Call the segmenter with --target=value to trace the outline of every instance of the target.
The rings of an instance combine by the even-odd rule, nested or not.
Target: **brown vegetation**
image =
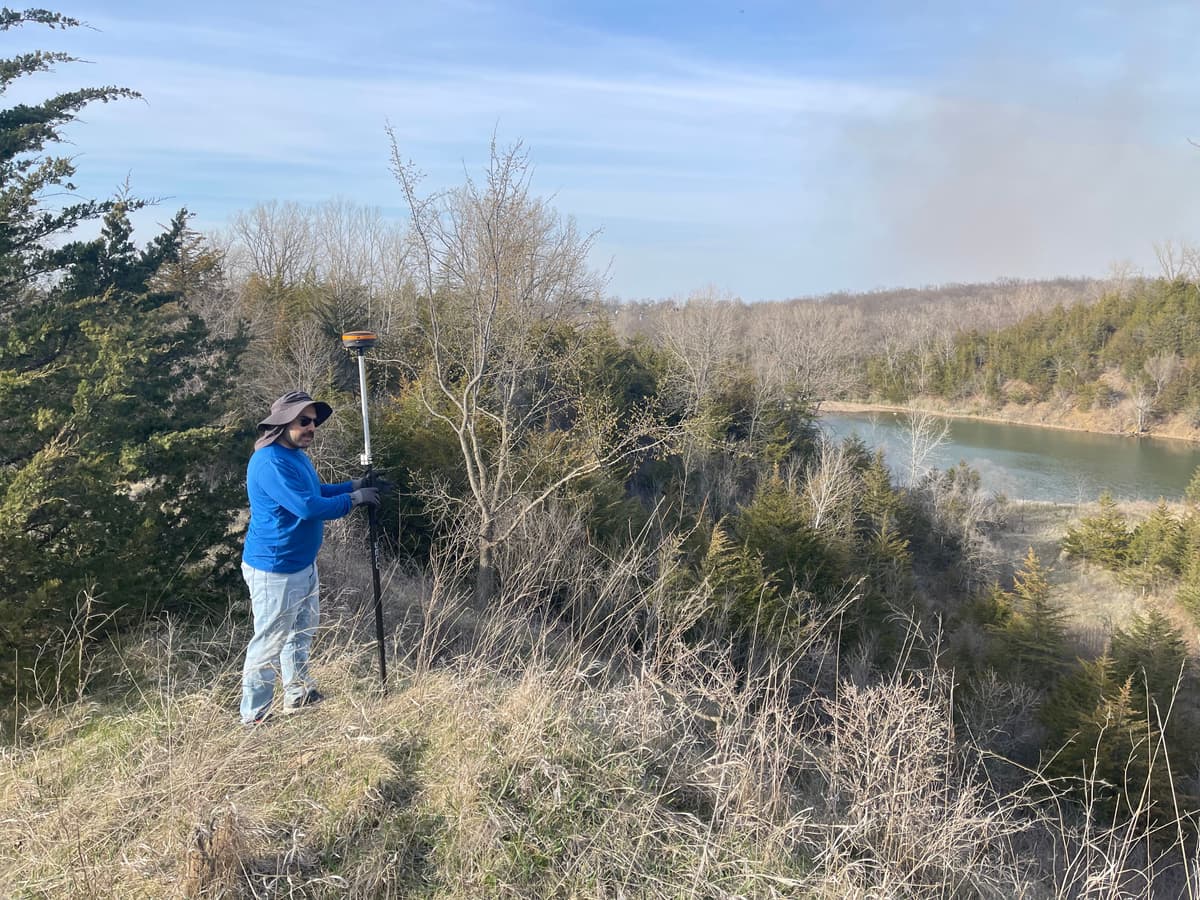
[[[569,596],[558,611],[530,602],[532,580],[548,577],[540,565],[508,578],[500,601],[481,612],[452,579],[386,573],[396,665],[390,695],[380,697],[356,623],[357,598],[365,594],[354,542],[326,552],[327,581],[344,586],[326,604],[337,623],[323,633],[317,672],[330,699],[320,707],[249,731],[235,724],[241,628],[227,622],[202,634],[160,623],[116,642],[101,655],[88,698],[32,711],[2,763],[0,826],[0,887],[11,896],[598,897],[1062,897],[1093,896],[1192,895],[1182,858],[1184,813],[1146,825],[1104,826],[1087,811],[1059,801],[1060,786],[1035,777],[1013,793],[997,787],[971,735],[984,723],[965,705],[956,717],[953,681],[938,671],[865,677],[849,660],[840,675],[834,645],[818,630],[788,658],[765,659],[748,673],[719,648],[680,641],[691,611],[708,604],[702,583],[682,605],[660,605],[676,574],[668,563],[649,581],[638,575],[652,556],[627,555],[586,574],[587,583],[604,585],[596,603]],[[1014,701],[995,695],[984,712],[992,716]],[[1148,747],[1152,765],[1165,765],[1160,748]],[[555,526],[538,540],[555,542],[564,529]],[[539,558],[553,559],[563,550],[550,543]]]

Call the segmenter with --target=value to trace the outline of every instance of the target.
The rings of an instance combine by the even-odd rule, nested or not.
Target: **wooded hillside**
[[[1111,408],[1123,403],[1131,408],[1130,428],[1138,433],[1153,429],[1155,423],[1182,415],[1194,426],[1200,423],[1200,290],[1197,282],[1182,278],[1139,281],[1123,292],[1109,292],[1094,303],[1057,307],[1032,314],[1005,328],[989,332],[975,327],[958,334],[938,352],[917,347],[894,357],[876,355],[867,362],[866,391],[889,401],[904,402],[925,394],[952,400],[981,397],[994,404],[1005,402],[1032,403],[1052,399],[1081,410]]]

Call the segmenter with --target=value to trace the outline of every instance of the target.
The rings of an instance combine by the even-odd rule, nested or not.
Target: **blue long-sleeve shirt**
[[[287,447],[276,442],[252,453],[247,472],[247,491],[250,508],[250,518],[242,558],[245,563],[262,571],[291,574],[314,563],[322,542],[324,521],[344,517],[351,509],[351,481],[323,485],[312,463],[304,451]]]

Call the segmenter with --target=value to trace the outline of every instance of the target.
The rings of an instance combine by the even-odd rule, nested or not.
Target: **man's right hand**
[[[378,470],[373,470],[369,475],[358,478],[352,480],[352,489],[355,490],[366,487],[373,487],[377,488],[382,496],[388,495],[395,487],[394,483],[389,480]]]
[[[354,507],[365,504],[374,507],[378,507],[380,503],[379,489],[373,487],[366,487],[353,490],[350,494],[351,499]]]

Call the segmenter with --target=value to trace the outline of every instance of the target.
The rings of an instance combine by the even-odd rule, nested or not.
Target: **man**
[[[274,694],[275,668],[279,669],[283,683],[283,712],[293,712],[323,700],[308,672],[309,651],[319,618],[319,579],[315,561],[323,539],[324,521],[344,517],[358,504],[379,505],[379,491],[363,479],[323,485],[307,453],[318,427],[332,414],[332,408],[301,391],[292,391],[274,401],[269,415],[257,425],[259,435],[246,472],[250,519],[244,546],[242,570],[252,601],[254,633],[246,652],[240,713],[244,725],[258,724],[268,719]]]

